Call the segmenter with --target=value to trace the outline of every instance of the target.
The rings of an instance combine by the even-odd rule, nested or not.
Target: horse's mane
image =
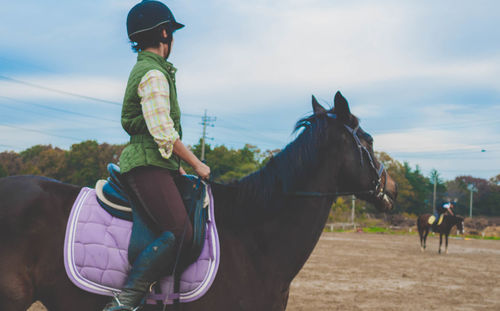
[[[231,204],[232,208],[226,211],[231,223],[240,224],[249,222],[257,215],[261,216],[272,213],[284,205],[283,198],[295,191],[301,191],[305,189],[299,189],[307,179],[307,175],[315,170],[321,162],[321,156],[327,144],[332,142],[329,136],[329,123],[333,119],[326,113],[315,114],[302,118],[296,123],[293,133],[299,133],[296,139],[291,142],[277,154],[271,157],[264,167],[230,184],[220,185],[224,188],[229,189],[235,194],[234,200]],[[359,124],[359,119],[350,113],[347,123],[354,127]]]
[[[301,131],[297,138],[286,146],[283,150],[271,158],[263,168],[244,177],[234,184],[238,190],[238,204],[234,204],[245,210],[250,209],[268,209],[281,204],[272,204],[277,200],[284,195],[290,192],[298,190],[296,186],[305,176],[319,164],[320,154],[324,144],[328,139],[328,122],[326,114],[317,116],[313,114],[298,121],[293,132],[296,133]]]

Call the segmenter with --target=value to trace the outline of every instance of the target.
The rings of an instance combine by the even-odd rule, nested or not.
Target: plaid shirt
[[[174,143],[180,136],[174,128],[174,123],[170,116],[170,100],[169,83],[163,74],[158,70],[149,70],[141,80],[138,87],[138,94],[141,99],[142,112],[148,129],[150,133],[159,147],[159,150],[163,158],[167,159],[171,157]]]

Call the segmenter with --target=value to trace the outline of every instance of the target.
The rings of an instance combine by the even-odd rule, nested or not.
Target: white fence
[[[356,223],[328,223],[324,226],[327,228],[331,231],[332,231],[335,229],[341,229],[343,230],[353,228],[354,230],[360,225]]]

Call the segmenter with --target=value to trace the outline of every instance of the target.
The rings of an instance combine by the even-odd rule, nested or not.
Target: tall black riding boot
[[[105,311],[133,311],[139,309],[152,283],[156,281],[160,278],[166,275],[172,264],[175,258],[175,236],[170,232],[164,232],[155,240],[142,251],[135,261],[129,274],[127,281],[119,295],[102,310]]]

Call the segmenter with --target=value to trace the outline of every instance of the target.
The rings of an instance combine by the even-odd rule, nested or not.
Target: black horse
[[[460,233],[463,234],[463,226],[464,218],[460,216],[444,215],[442,222],[440,225],[435,224],[431,225],[428,222],[428,220],[431,215],[429,214],[423,214],[418,217],[417,225],[419,233],[420,239],[421,251],[425,251],[426,247],[426,242],[427,236],[431,227],[434,232],[439,232],[440,238],[439,248],[438,252],[441,253],[442,240],[442,236],[445,235],[445,253],[448,254],[448,237],[451,230],[453,226],[456,226]]]
[[[213,184],[212,189],[215,201],[215,211],[221,243],[221,260],[219,270],[211,289],[199,300],[181,305],[181,310],[191,311],[202,310],[232,311],[237,310],[285,310],[291,283],[310,255],[322,232],[328,216],[332,200],[339,194],[353,193],[382,210],[391,209],[396,195],[396,185],[373,155],[371,136],[359,128],[358,119],[351,114],[346,99],[337,92],[334,109],[326,110],[313,99],[313,115],[299,121],[295,130],[301,131],[297,138],[269,161],[265,167],[230,186]],[[0,311],[25,311],[35,300],[41,300],[50,311],[96,311],[102,308],[109,298],[84,292],[72,284],[66,275],[63,263],[63,244],[67,219],[72,205],[81,188],[42,177],[28,176],[16,176],[0,179]],[[159,310],[149,306],[146,310]]]

